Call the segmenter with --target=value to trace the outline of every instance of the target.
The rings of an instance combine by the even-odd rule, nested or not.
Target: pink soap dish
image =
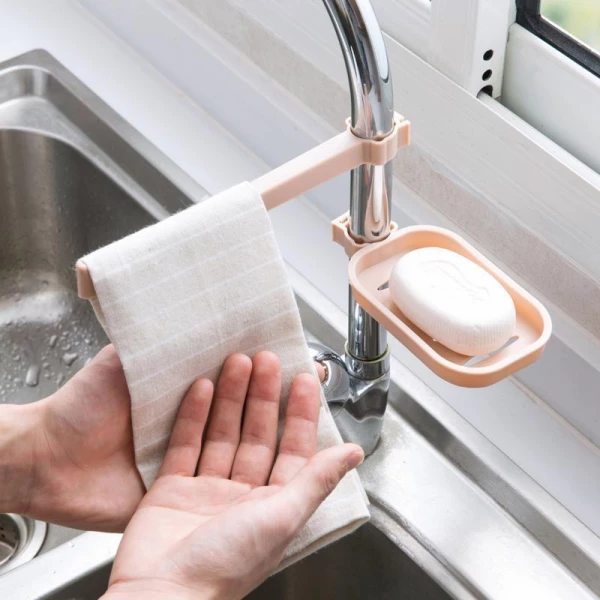
[[[454,233],[442,228],[426,226],[414,226],[395,231],[384,241],[369,245],[355,252],[349,264],[349,280],[358,304],[367,311],[424,363],[440,377],[454,384],[465,387],[481,387],[493,384],[532,363],[540,356],[551,334],[551,319],[543,305],[462,238]],[[470,357],[459,354],[438,343],[408,320],[393,302],[387,285],[393,266],[406,253],[421,247],[440,247],[456,252],[479,265],[495,278],[503,286],[513,299],[516,309],[517,323],[514,337],[500,349],[482,357]]]

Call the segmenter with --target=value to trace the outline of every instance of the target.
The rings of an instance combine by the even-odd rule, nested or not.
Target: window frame
[[[551,22],[541,14],[541,0],[516,0],[517,9],[516,22],[549,44],[595,75],[600,77],[600,55],[579,40]]]

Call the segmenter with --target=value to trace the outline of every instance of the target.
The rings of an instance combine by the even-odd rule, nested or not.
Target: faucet
[[[320,344],[311,344],[312,357],[325,367],[324,393],[343,438],[361,445],[366,455],[373,452],[379,439],[387,403],[390,375],[390,364],[386,330],[357,304],[349,288],[349,310],[348,335],[344,358]],[[359,138],[379,140],[390,134],[393,128],[393,89],[388,59],[382,33],[369,0],[323,0],[336,32],[343,54],[348,75],[351,100],[351,130]],[[348,232],[356,242],[368,244],[384,240],[390,234],[392,186],[392,162],[380,166],[364,165],[351,172],[350,202]]]

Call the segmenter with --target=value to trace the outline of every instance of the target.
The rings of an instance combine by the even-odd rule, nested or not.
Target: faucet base
[[[327,374],[323,386],[323,391],[337,426],[344,440],[360,445],[367,456],[375,450],[381,433],[387,402],[390,379],[390,367],[389,348],[380,359],[372,361],[363,361],[355,358],[347,353],[343,358],[325,346],[310,342],[309,346],[314,360],[324,365]]]

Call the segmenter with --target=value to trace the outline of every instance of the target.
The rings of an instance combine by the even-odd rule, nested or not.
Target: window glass
[[[541,14],[555,25],[561,28],[600,54],[600,0],[541,0]]]

